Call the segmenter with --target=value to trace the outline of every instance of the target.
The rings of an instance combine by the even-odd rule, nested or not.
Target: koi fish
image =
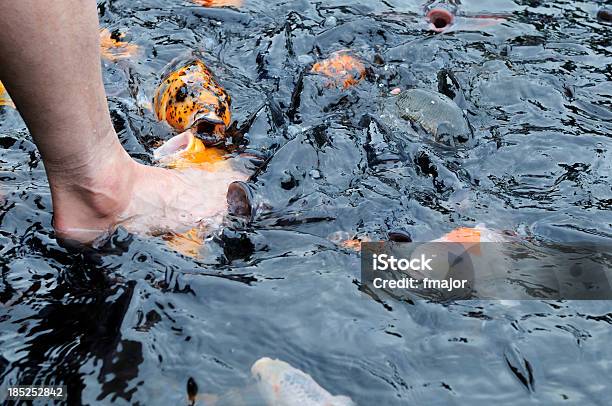
[[[159,120],[165,121],[176,130],[180,132],[188,130],[194,133],[207,145],[217,144],[223,141],[225,137],[225,131],[231,121],[231,98],[227,93],[217,82],[212,73],[201,60],[195,60],[167,75],[159,86],[155,94],[153,102],[155,112]]]
[[[405,120],[417,123],[427,132],[431,134],[437,142],[440,142],[449,146],[454,146],[457,142],[464,142],[472,138],[472,131],[463,111],[459,108],[455,102],[446,96],[441,94],[421,89],[410,89],[397,96],[396,105],[400,116]]]
[[[441,280],[450,278],[469,281],[469,285],[454,291],[454,294],[463,295],[469,295],[478,294],[478,297],[494,297],[488,289],[487,282],[498,275],[503,275],[504,255],[499,244],[490,244],[484,245],[483,243],[495,243],[510,242],[510,238],[498,231],[489,229],[482,224],[472,227],[459,227],[428,243],[418,245],[410,255],[411,259],[417,259],[428,258],[428,268],[420,270],[412,269],[405,271],[409,276],[422,281],[424,278]],[[396,231],[389,235],[389,240],[395,242],[405,242],[411,238],[403,231]]]
[[[0,106],[6,106],[10,107],[15,108],[15,106],[13,102],[10,98],[2,82],[0,82]]]
[[[137,45],[122,41],[125,36],[125,33],[112,32],[105,28],[100,31],[100,40],[101,54],[104,59],[114,62],[121,60],[130,58],[137,55],[140,51],[140,49]]]
[[[339,51],[332,54],[329,58],[314,64],[311,70],[311,73],[322,75],[328,78],[327,87],[341,87],[345,89],[356,85],[365,78],[366,69],[364,64],[359,60],[343,51]]]
[[[192,0],[192,2],[198,5],[211,8],[218,7],[233,7],[240,8],[243,4],[243,0]]]
[[[462,227],[457,228],[437,239],[433,242],[445,242],[466,244],[470,244],[488,242],[507,242],[507,239],[501,232],[489,229],[483,224],[477,224],[474,228]]]
[[[439,238],[432,241],[432,242],[453,243],[461,244],[467,252],[477,255],[481,254],[480,244],[493,242],[498,243],[507,242],[508,240],[503,234],[497,231],[486,228],[484,224],[477,224],[474,228],[464,227],[457,228]]]
[[[342,247],[353,251],[360,252],[361,250],[361,244],[365,242],[369,242],[372,240],[367,236],[358,236],[354,234],[351,234],[345,231],[336,231],[327,236],[327,239],[336,244]]]
[[[251,368],[251,373],[256,380],[259,391],[268,406],[354,406],[355,404],[349,397],[343,396],[333,396],[319,385],[311,376],[293,367],[289,364],[281,360],[264,357],[256,361]]]

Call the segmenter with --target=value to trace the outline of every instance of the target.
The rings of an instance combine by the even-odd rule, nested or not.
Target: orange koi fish
[[[243,0],[192,0],[192,2],[196,4],[201,6],[214,8],[215,7],[233,7],[240,8],[243,4]]]
[[[196,60],[182,67],[165,77],[156,92],[153,102],[155,112],[159,120],[165,121],[176,130],[182,132],[188,130],[196,133],[198,137],[208,145],[220,143],[225,137],[225,131],[231,121],[231,98],[222,87],[218,85],[214,76],[202,61]]]
[[[503,242],[507,241],[503,234],[497,231],[486,228],[483,224],[478,224],[476,227],[472,228],[461,227],[453,230],[440,238],[432,241],[435,242],[459,243],[465,247],[465,250],[477,255],[481,255],[480,243],[491,242]]]
[[[121,60],[130,58],[137,55],[140,51],[140,49],[137,45],[122,41],[120,40],[125,37],[124,33],[117,34],[115,33],[111,33],[106,27],[100,31],[100,38],[101,54],[104,59],[114,62]]]
[[[352,250],[357,252],[361,252],[361,243],[373,241],[366,235],[360,236],[343,231],[336,231],[327,236],[327,239],[336,244],[346,249]]]
[[[366,69],[364,64],[359,60],[343,51],[339,51],[331,55],[328,59],[315,63],[310,72],[325,76],[329,79],[328,87],[341,87],[345,89],[356,85],[365,78]]]

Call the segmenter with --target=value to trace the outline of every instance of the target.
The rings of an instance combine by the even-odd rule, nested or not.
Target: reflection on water
[[[598,2],[461,0],[453,30],[441,34],[430,31],[423,4],[393,0],[368,2],[248,1],[240,8],[210,8],[189,1],[155,0],[136,2],[101,0],[98,7],[103,27],[140,51],[131,57],[102,61],[113,120],[124,146],[137,158],[151,163],[153,149],[177,133],[155,117],[150,104],[161,78],[176,61],[200,57],[232,98],[231,138],[237,153],[253,157],[248,185],[254,196],[254,222],[230,217],[207,238],[204,255],[184,256],[161,238],[146,239],[116,234],[108,255],[74,254],[57,245],[51,232],[50,197],[40,158],[15,110],[0,105],[0,388],[19,383],[67,383],[72,404],[188,404],[188,378],[197,382],[198,399],[249,398],[250,366],[261,357],[279,358],[310,375],[330,393],[348,395],[360,405],[430,404],[603,403],[609,396],[611,314],[607,302],[467,302],[443,305],[361,293],[358,252],[332,236],[374,241],[401,229],[415,241],[432,240],[454,229],[482,223],[495,230],[509,230],[534,242],[612,242],[610,136],[612,132],[610,26],[597,19]],[[416,87],[446,94],[465,112],[475,139],[454,149],[439,145],[389,112],[397,91]],[[363,80],[349,88],[328,86],[329,78],[311,72],[313,65],[345,49],[366,66]],[[474,26],[477,17],[506,19],[502,23]]]

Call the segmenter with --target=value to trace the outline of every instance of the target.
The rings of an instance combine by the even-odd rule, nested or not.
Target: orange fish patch
[[[346,89],[357,84],[365,78],[366,69],[364,64],[356,58],[344,52],[336,52],[329,58],[314,64],[310,72],[325,76],[329,79],[328,86],[341,87]]]
[[[482,231],[476,228],[472,228],[460,227],[444,235],[444,236],[440,239],[451,243],[459,243],[466,247],[466,250],[470,250],[474,255],[480,255],[481,232]]]
[[[479,243],[481,240],[481,231],[474,228],[470,228],[462,227],[454,230],[444,235],[442,239],[455,243]]]
[[[196,227],[184,233],[172,233],[167,235],[163,238],[166,242],[167,246],[175,251],[192,258],[202,258],[202,254],[201,252],[207,232],[205,228]]]
[[[174,137],[154,152],[154,157],[164,165],[169,168],[178,169],[191,168],[195,168],[213,172],[223,168],[225,161],[225,151],[218,148],[210,147],[206,147],[201,140],[197,138],[189,131]]]
[[[240,8],[243,4],[243,0],[192,0],[192,2],[196,4],[201,6],[214,8],[215,7],[233,7]]]
[[[231,121],[231,98],[222,87],[218,85],[214,76],[202,61],[196,60],[176,70],[165,77],[157,90],[153,101],[154,109],[158,119],[166,122],[175,129],[180,132],[193,128],[207,144],[219,143],[225,136],[225,131]]]
[[[120,40],[125,37],[124,33],[116,34],[118,33],[112,33],[106,27],[100,31],[100,44],[102,57],[110,61],[115,62],[119,60],[126,59],[136,56],[140,52],[140,48],[137,45],[122,41]]]
[[[8,106],[14,108],[16,107],[10,98],[3,84],[0,81],[0,106]]]
[[[334,243],[346,249],[352,250],[357,252],[361,252],[361,243],[373,241],[366,235],[358,236],[352,234],[345,231],[337,231],[330,234],[327,238]]]
[[[365,238],[363,239],[355,239],[342,241],[340,244],[343,248],[349,249],[358,252],[362,251],[361,250],[361,244],[364,242],[369,242],[369,239]]]

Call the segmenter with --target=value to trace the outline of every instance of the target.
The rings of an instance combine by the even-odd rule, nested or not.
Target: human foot
[[[96,170],[86,175],[73,175],[71,180],[51,181],[51,185],[54,207],[54,227],[59,238],[74,240],[85,243],[91,242],[100,236],[110,232],[119,224],[132,232],[140,234],[156,234],[168,232],[183,232],[195,226],[218,221],[227,208],[226,195],[229,183],[246,178],[245,174],[231,168],[229,163],[220,166],[213,172],[191,168],[173,170],[142,165],[134,161],[122,149],[110,154],[103,160],[96,163]]]

